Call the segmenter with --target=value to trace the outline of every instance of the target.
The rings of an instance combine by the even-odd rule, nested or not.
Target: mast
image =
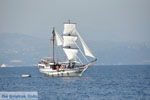
[[[52,36],[53,34],[52,39],[52,43],[53,41],[52,45],[53,43],[53,61],[55,65],[55,28],[53,26]]]

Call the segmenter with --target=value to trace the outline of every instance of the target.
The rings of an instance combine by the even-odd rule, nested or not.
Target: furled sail
[[[75,31],[75,24],[68,22],[70,23],[64,23],[64,27],[63,38],[63,49],[68,59],[68,60],[72,61],[76,61],[77,53],[78,53],[78,49],[74,49],[76,48],[75,43],[75,41],[78,39],[77,34],[76,36],[74,29]]]
[[[91,57],[95,58],[95,57],[90,50],[80,35],[76,29],[76,34],[77,34],[80,40],[84,50],[85,55]]]
[[[63,45],[63,40],[60,35],[59,35],[57,31],[55,31],[55,33],[56,45],[59,46]]]

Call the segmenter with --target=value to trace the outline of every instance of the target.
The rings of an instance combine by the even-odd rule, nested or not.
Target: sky
[[[40,37],[48,35],[49,31],[48,27],[55,27],[59,32],[63,32],[63,22],[69,21],[69,19],[73,22],[77,23],[77,28],[83,37],[84,35],[87,40],[93,40],[97,42],[104,41],[118,41],[125,42],[123,41],[144,42],[150,42],[150,0],[0,0],[0,33],[14,33],[25,34]]]

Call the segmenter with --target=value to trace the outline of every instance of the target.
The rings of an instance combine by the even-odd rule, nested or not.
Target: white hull
[[[49,76],[53,76],[51,77],[55,76],[60,77],[73,77],[82,76],[83,72],[90,66],[94,63],[93,62],[91,63],[90,63],[81,67],[69,69],[59,70],[60,71],[54,70],[53,70],[50,68],[40,68],[39,70],[40,72],[45,74]]]
[[[82,71],[75,70],[73,69],[61,71],[55,71],[57,70],[52,71],[48,71],[49,68],[45,69],[40,69],[40,72],[45,74],[49,76],[55,76],[68,77],[79,76],[83,75],[82,74],[81,75]]]

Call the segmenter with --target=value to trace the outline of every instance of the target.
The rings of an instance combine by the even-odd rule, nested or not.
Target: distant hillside
[[[113,65],[111,64],[124,65],[141,64],[150,64],[150,44],[148,43],[143,43],[127,42],[106,42],[108,43],[104,42],[96,43],[93,46],[94,42],[90,44],[91,47],[95,54],[98,58],[98,63],[100,64],[104,64],[108,65],[106,64]]]
[[[17,33],[0,33],[0,63],[5,63],[9,65],[29,65],[36,64],[39,59],[44,56],[47,56],[49,54],[48,49],[49,51],[49,47],[48,40],[42,40],[39,38],[38,38],[31,36],[26,35]]]
[[[45,39],[43,38],[39,38],[22,34],[16,33],[0,33],[0,64],[5,64],[15,66],[23,66],[37,64],[40,59],[51,55],[50,39],[51,38],[45,35]],[[149,43],[145,43],[125,42],[100,42],[88,41],[88,44],[90,48],[95,55],[98,59],[97,64],[111,65],[114,64],[150,64],[150,45]],[[61,52],[57,52],[57,54],[59,53]]]

